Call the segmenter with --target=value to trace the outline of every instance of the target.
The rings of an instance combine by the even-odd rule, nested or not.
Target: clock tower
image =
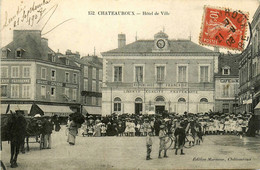
[[[154,45],[153,52],[170,52],[168,39],[168,35],[165,33],[161,31],[159,32],[158,33],[154,35]]]

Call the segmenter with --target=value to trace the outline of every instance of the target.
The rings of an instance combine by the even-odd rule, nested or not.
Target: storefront
[[[6,112],[10,113],[10,111],[16,112],[14,111],[19,110],[20,110],[24,112],[25,115],[28,115],[29,114],[31,110],[32,104],[9,104],[9,110],[8,108],[8,104],[1,104],[1,114],[5,114]]]
[[[90,115],[101,115],[101,107],[96,106],[98,107],[92,106],[82,106],[82,114],[85,115],[89,114]]]
[[[33,105],[32,109],[31,110],[30,115],[33,116],[36,114],[44,115],[48,116],[52,116],[56,115],[60,117],[67,117],[70,115],[68,114],[74,113],[70,108],[69,106],[65,106],[49,105],[44,105],[40,104],[36,105],[37,104]]]

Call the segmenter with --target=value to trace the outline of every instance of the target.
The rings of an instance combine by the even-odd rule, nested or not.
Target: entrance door
[[[142,113],[143,108],[142,110],[142,105],[143,107],[142,99],[139,97],[135,99],[135,114],[140,114],[141,111]]]
[[[135,114],[140,114],[141,111],[142,113],[142,103],[135,103]]]
[[[155,113],[157,113],[162,114],[165,110],[165,106],[155,106]]]

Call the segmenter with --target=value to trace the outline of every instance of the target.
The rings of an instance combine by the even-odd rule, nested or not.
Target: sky
[[[155,33],[163,30],[169,37],[169,39],[189,39],[190,34],[192,41],[198,44],[204,6],[221,7],[230,8],[234,10],[239,10],[249,13],[249,20],[250,22],[259,4],[260,0],[166,0],[77,0],[1,0],[1,48],[12,41],[13,30],[18,29],[25,29],[42,30],[42,36],[48,39],[50,48],[57,52],[58,50],[63,53],[69,48],[73,52],[78,51],[82,56],[95,54],[100,56],[100,53],[117,48],[118,44],[117,37],[120,32],[126,34],[126,44],[134,42],[137,36],[137,40],[144,39],[153,39]],[[130,11],[135,13],[135,15],[99,15],[102,11]],[[153,15],[143,15],[143,12],[153,12]],[[165,10],[170,15],[161,15]],[[96,15],[90,15],[90,11],[94,11]],[[156,11],[160,15],[154,15]],[[225,49],[220,50],[225,52]]]

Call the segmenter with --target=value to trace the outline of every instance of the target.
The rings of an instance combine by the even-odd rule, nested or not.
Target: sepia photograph
[[[20,170],[136,170],[213,169],[260,169],[260,0],[254,0],[138,0],[0,0],[0,28],[1,32],[0,41],[1,95],[0,99],[1,113],[1,139],[0,152],[1,170],[15,169]]]

